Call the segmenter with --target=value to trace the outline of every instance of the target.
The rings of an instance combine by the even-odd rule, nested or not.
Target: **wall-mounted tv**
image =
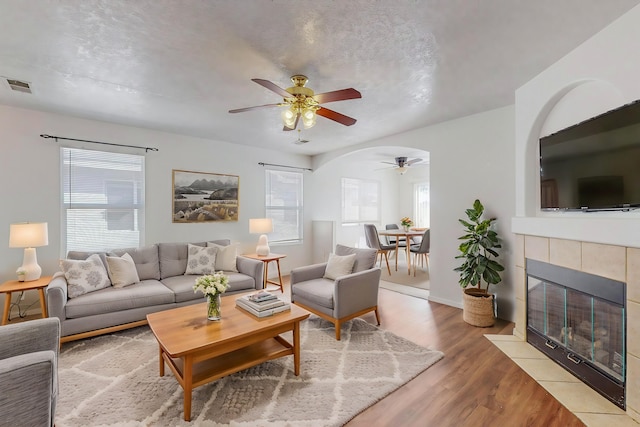
[[[588,211],[611,210],[628,210],[640,207],[640,100],[639,100],[544,137],[540,138],[540,172],[541,210],[575,210]]]

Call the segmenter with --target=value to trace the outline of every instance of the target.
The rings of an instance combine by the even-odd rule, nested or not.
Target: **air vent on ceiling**
[[[14,79],[6,78],[6,80],[10,88],[15,91],[32,94],[32,92],[31,87],[29,82],[22,81]]]

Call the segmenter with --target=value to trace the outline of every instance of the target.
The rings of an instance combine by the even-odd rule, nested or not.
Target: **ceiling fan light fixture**
[[[304,128],[307,129],[313,127],[316,123],[316,114],[314,110],[309,108],[303,110],[302,117]]]
[[[397,167],[396,170],[400,175],[404,175],[407,171],[409,169],[405,166],[399,166],[401,167]]]
[[[296,113],[290,108],[288,108],[282,111],[282,119],[285,126],[291,129],[295,126],[296,117]]]

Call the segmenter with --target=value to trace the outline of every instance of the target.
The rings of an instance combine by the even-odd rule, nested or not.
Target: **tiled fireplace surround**
[[[515,255],[516,269],[516,327],[513,334],[521,339],[526,341],[526,285],[525,258],[533,259],[621,281],[627,283],[627,371],[626,414],[640,422],[640,248],[636,248],[546,237],[517,234]]]

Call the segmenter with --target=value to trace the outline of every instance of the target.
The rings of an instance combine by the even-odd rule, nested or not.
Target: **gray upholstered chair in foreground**
[[[290,277],[292,302],[324,319],[334,323],[336,340],[340,340],[342,323],[371,311],[375,312],[377,324],[381,324],[377,308],[379,283],[381,274],[381,270],[375,266],[378,250],[366,248],[353,248],[336,244],[335,255],[344,256],[355,254],[355,262],[352,268],[343,275],[333,278],[332,258],[329,262],[297,268],[291,271]]]
[[[58,389],[57,364],[60,342],[60,324],[58,318],[45,318],[8,325],[0,326],[0,427],[31,426],[53,426]]]

